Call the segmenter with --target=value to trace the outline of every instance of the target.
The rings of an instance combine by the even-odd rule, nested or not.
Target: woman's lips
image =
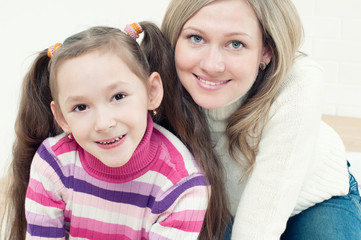
[[[194,74],[192,74],[196,77],[198,85],[202,88],[208,90],[217,90],[222,88],[228,84],[231,80],[231,79],[226,80],[222,80],[212,79],[207,77]]]

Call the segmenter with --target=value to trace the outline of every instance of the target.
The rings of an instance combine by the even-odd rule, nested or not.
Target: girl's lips
[[[231,79],[227,80],[220,80],[208,78],[203,76],[198,76],[200,75],[193,74],[196,78],[198,80],[197,82],[201,88],[208,90],[217,90],[224,87],[228,83],[232,80]]]
[[[95,143],[102,148],[107,149],[113,148],[119,146],[120,144],[124,142],[124,137],[125,139],[126,134],[123,135],[112,139],[100,141],[96,141]]]

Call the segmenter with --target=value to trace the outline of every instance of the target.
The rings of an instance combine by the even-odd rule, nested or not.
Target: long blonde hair
[[[243,104],[228,120],[226,131],[229,141],[229,151],[233,159],[245,168],[244,180],[252,170],[255,163],[259,144],[261,139],[263,128],[267,122],[270,109],[272,103],[276,97],[280,85],[293,63],[296,54],[303,40],[303,29],[300,18],[294,5],[291,0],[241,0],[247,2],[254,10],[257,16],[263,35],[264,44],[269,46],[273,56],[271,62],[264,71],[260,71]],[[162,31],[175,50],[176,43],[184,24],[204,6],[218,0],[172,0],[166,13],[162,25]],[[242,152],[248,162],[246,165],[240,161],[237,152]]]

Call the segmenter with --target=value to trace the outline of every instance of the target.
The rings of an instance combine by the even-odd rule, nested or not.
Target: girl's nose
[[[94,126],[94,130],[98,132],[105,131],[106,131],[115,127],[116,126],[116,122],[111,113],[106,111],[101,111],[96,114],[96,117]]]
[[[200,66],[204,71],[211,73],[221,73],[225,71],[225,65],[223,57],[222,51],[218,46],[210,47],[212,48],[206,50],[204,55],[201,61]]]

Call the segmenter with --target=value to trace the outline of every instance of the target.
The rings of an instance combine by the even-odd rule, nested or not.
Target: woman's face
[[[268,47],[264,46],[261,29],[256,15],[252,7],[244,0],[218,0],[203,7],[184,24],[176,44],[175,51],[175,58],[177,73],[182,84],[190,94],[196,103],[202,107],[208,109],[214,109],[222,106],[244,95],[250,88],[254,82],[258,72],[260,62],[270,63],[271,58],[271,54]]]

